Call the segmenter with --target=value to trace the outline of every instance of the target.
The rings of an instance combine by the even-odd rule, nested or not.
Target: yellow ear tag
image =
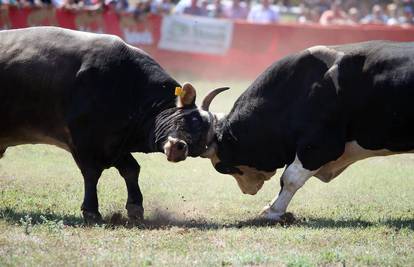
[[[178,96],[183,97],[185,94],[185,92],[182,87],[176,87],[175,90],[175,95]]]

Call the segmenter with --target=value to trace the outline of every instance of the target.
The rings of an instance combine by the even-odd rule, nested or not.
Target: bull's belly
[[[66,150],[70,151],[69,145],[70,143],[69,131],[65,128],[63,128],[62,131],[57,131],[46,133],[41,131],[29,129],[23,130],[14,131],[0,132],[0,150],[4,150],[9,147],[27,144],[44,144],[53,145]]]
[[[350,142],[346,143],[344,152],[337,160],[329,162],[321,167],[318,171],[314,176],[325,182],[329,182],[343,172],[347,167],[356,162],[363,159],[376,156],[385,156],[404,153],[410,153],[414,152],[412,150],[404,152],[395,152],[385,149],[377,150],[373,150],[365,149],[359,145],[355,140]]]

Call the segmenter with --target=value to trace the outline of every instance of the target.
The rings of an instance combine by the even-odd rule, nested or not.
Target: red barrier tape
[[[314,45],[328,45],[364,41],[376,39],[400,41],[414,41],[414,27],[407,28],[369,25],[347,26],[331,26],[288,24],[258,25],[238,21],[234,23],[232,44],[228,52],[224,55],[214,55],[187,53],[159,49],[157,45],[160,38],[160,30],[162,17],[156,16],[150,16],[138,22],[130,15],[119,15],[109,10],[98,12],[85,11],[75,12],[65,10],[47,9],[18,9],[14,7],[4,8],[0,9],[0,28],[19,28],[43,25],[53,25],[73,29],[81,29],[89,31],[114,34],[124,38],[127,30],[131,35],[136,35],[136,39],[140,40],[140,45],[133,43],[148,52],[166,69],[173,74],[182,74],[191,75],[205,79],[252,79],[259,74],[274,61],[286,55]],[[142,42],[147,43],[152,40],[152,44],[142,44]],[[146,30],[148,35],[142,35]]]

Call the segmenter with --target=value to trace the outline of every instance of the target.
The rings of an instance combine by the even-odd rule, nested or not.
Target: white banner
[[[216,54],[225,54],[231,45],[233,30],[233,22],[229,20],[215,19],[195,16],[179,15],[163,16],[161,31],[161,36],[159,44],[159,48],[164,49],[185,52]]]

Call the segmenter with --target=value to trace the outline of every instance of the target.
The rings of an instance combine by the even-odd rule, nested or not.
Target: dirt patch
[[[195,229],[204,230],[226,228],[262,227],[266,227],[280,225],[286,227],[295,224],[299,222],[292,213],[286,213],[280,221],[274,221],[261,218],[255,218],[248,220],[231,223],[223,224],[210,221],[203,217],[195,218],[189,218],[184,215],[159,208],[154,209],[148,217],[143,220],[137,221],[131,221],[120,212],[115,212],[104,219],[107,223],[108,227],[117,227],[121,226],[129,228],[136,227],[143,229],[169,229],[175,227],[186,229]]]

